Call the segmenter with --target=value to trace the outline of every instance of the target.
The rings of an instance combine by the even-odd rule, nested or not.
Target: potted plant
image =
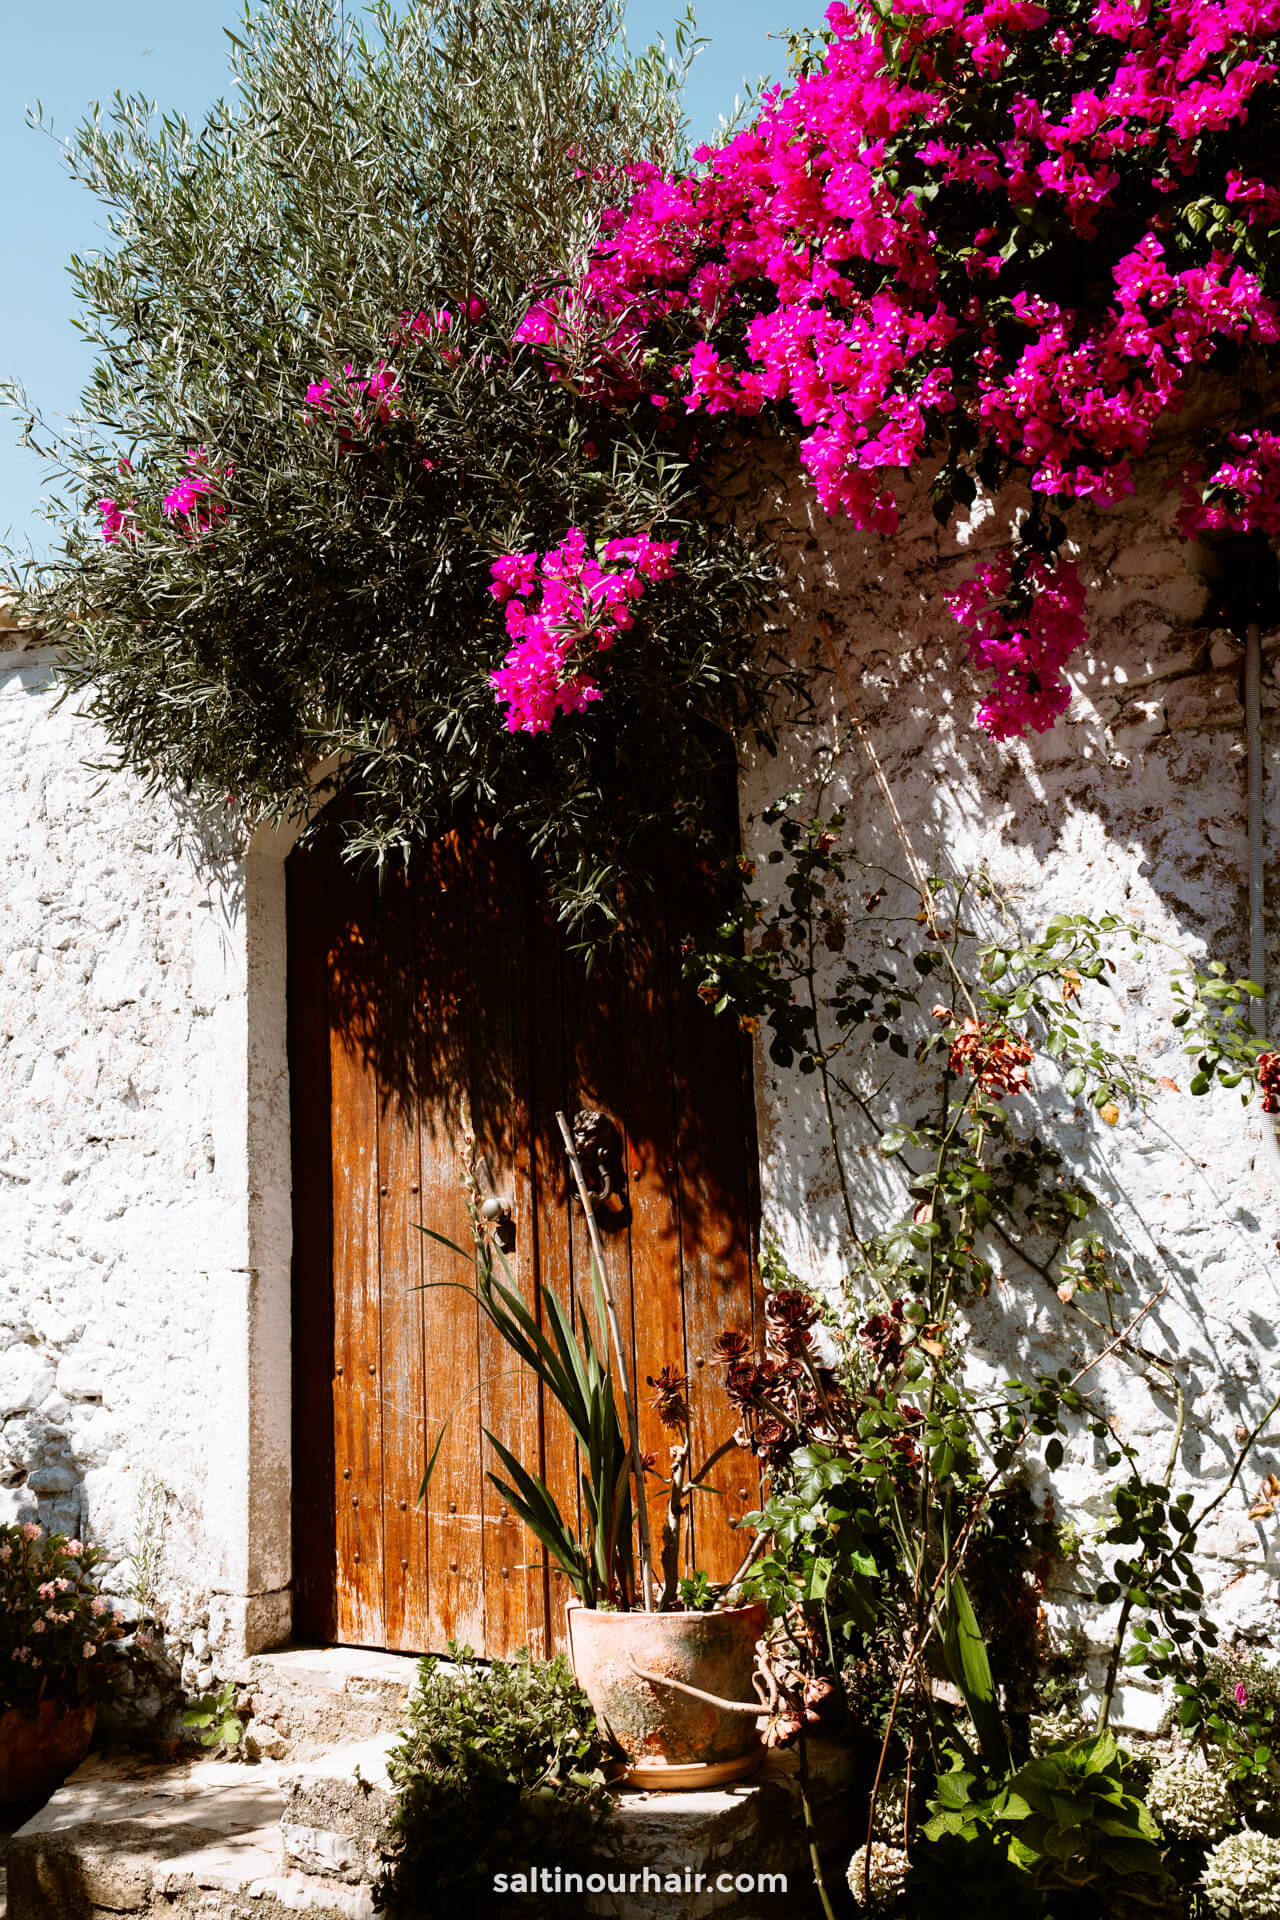
[[[488,1478],[565,1574],[575,1594],[566,1611],[573,1669],[602,1726],[619,1746],[633,1784],[673,1788],[716,1785],[754,1770],[763,1752],[756,1722],[777,1702],[768,1672],[758,1673],[757,1645],[767,1625],[764,1605],[735,1603],[738,1576],[719,1588],[700,1575],[680,1580],[677,1545],[689,1501],[728,1443],[695,1470],[691,1463],[685,1377],[666,1367],[651,1383],[659,1416],[675,1435],[657,1566],[651,1549],[647,1486],[656,1465],[641,1452],[635,1402],[588,1187],[566,1119],[558,1117],[584,1208],[591,1242],[595,1329],[585,1311],[574,1317],[547,1286],[542,1286],[543,1325],[520,1299],[502,1248],[489,1244],[476,1209],[477,1249],[474,1257],[426,1227],[424,1231],[473,1262],[478,1280],[471,1292],[490,1323],[564,1414],[580,1451],[580,1516],[565,1516],[546,1483],[486,1428],[486,1437],[502,1468]],[[425,1496],[444,1435],[443,1427],[431,1452],[419,1497]]]
[[[122,1617],[98,1591],[95,1572],[103,1557],[101,1550],[28,1523],[0,1525],[0,1806],[46,1797],[84,1758],[92,1738],[98,1699],[104,1688],[104,1649],[122,1634]]]

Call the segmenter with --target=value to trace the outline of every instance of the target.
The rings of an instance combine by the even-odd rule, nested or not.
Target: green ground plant
[[[388,1762],[397,1797],[392,1856],[375,1893],[375,1907],[398,1920],[434,1920],[434,1916],[495,1913],[504,1902],[493,1891],[492,1876],[581,1860],[611,1799],[603,1773],[604,1747],[590,1709],[563,1659],[479,1662],[469,1648],[450,1647],[447,1660],[423,1660],[410,1702],[408,1727]],[[533,1893],[518,1899],[521,1913],[551,1912],[556,1904]]]
[[[245,1724],[236,1709],[236,1689],[234,1683],[227,1682],[220,1688],[193,1698],[182,1714],[182,1725],[195,1733],[202,1748],[224,1750],[233,1758],[244,1758]]]

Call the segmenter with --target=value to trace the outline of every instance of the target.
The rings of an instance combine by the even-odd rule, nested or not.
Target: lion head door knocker
[[[613,1121],[603,1112],[583,1108],[574,1117],[571,1129],[597,1224],[603,1232],[617,1232],[630,1224],[631,1214],[621,1134]]]

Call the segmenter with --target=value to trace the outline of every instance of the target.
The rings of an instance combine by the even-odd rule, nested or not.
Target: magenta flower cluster
[[[230,465],[219,470],[210,465],[204,446],[186,451],[186,469],[162,501],[162,511],[166,518],[179,525],[185,537],[193,538],[206,534],[228,510],[223,485],[233,471]],[[109,545],[137,539],[136,500],[104,497],[96,501],[103,541]],[[132,474],[131,462],[122,456],[116,465],[122,477]]]
[[[115,544],[124,541],[132,541],[136,536],[133,500],[119,500],[108,496],[100,499],[95,503],[101,519],[102,538],[106,544]],[[122,479],[132,475],[132,463],[122,455],[117,461],[117,472]]]
[[[1182,476],[1183,504],[1178,523],[1187,535],[1256,531],[1271,538],[1280,533],[1280,432],[1263,430],[1228,434],[1212,460],[1186,468]]]
[[[766,93],[756,119],[678,178],[634,166],[628,203],[605,213],[595,254],[577,287],[533,296],[513,336],[588,407],[636,410],[660,432],[682,420],[752,422],[792,434],[821,506],[861,529],[892,535],[900,518],[895,479],[936,459],[939,517],[1012,474],[1025,479],[1033,503],[1014,540],[946,599],[989,686],[978,719],[997,739],[1051,726],[1070,701],[1065,666],[1085,637],[1082,581],[1066,557],[1063,508],[1082,500],[1106,509],[1134,489],[1133,470],[1200,370],[1225,368],[1280,341],[1280,175],[1275,86],[1280,62],[1280,0],[893,0],[836,0],[822,50],[791,87]],[[595,661],[630,624],[635,599],[670,571],[675,545],[638,536],[592,549],[574,527],[556,548],[501,558],[492,571],[510,646],[490,681],[510,731],[535,734],[600,698]],[[434,309],[400,312],[373,373],[316,379],[306,390],[305,420],[329,425],[343,454],[369,450],[394,420],[415,427],[405,393],[406,356],[425,350],[449,365],[474,351],[467,331],[489,318],[484,301],[472,294]],[[1280,433],[1245,421],[1181,472],[1183,533],[1280,532]],[[227,510],[223,482],[197,449],[163,508],[189,539],[208,532]],[[109,546],[134,537],[134,502],[108,497],[97,502]]]
[[[991,675],[990,688],[978,712],[979,723],[996,739],[1049,729],[1067,708],[1072,694],[1062,668],[1085,637],[1082,613],[1086,591],[1075,566],[1060,556],[1051,561],[1031,550],[1003,548],[946,600],[955,619],[967,630],[971,660]]]
[[[629,205],[611,212],[584,284],[557,312],[544,299],[530,312],[529,337],[564,341],[588,305],[618,358],[661,407],[752,417],[764,410],[799,428],[801,460],[823,507],[863,528],[892,533],[899,515],[891,477],[938,451],[971,468],[987,453],[1024,471],[1035,496],[1110,504],[1133,489],[1131,462],[1149,449],[1156,423],[1180,406],[1190,377],[1223,353],[1280,339],[1280,310],[1259,276],[1259,248],[1280,221],[1280,185],[1235,163],[1250,115],[1275,82],[1280,0],[995,0],[895,0],[894,7],[832,5],[825,56],[790,89],[769,92],[756,122],[720,147],[700,149],[698,173],[677,179],[637,166]],[[1049,597],[1043,614],[978,615],[980,601],[998,602],[999,561],[952,603],[998,680],[982,712],[999,735],[1047,724],[1064,703],[1063,647],[1081,632],[1075,576],[1047,560],[1025,569],[1019,592]],[[1277,494],[1274,437],[1240,435],[1183,513],[1188,528],[1270,526]]]
[[[602,696],[590,665],[592,657],[611,648],[616,635],[633,627],[633,606],[648,586],[671,578],[678,541],[658,542],[644,534],[608,540],[595,557],[582,531],[574,526],[559,545],[545,552],[503,555],[493,565],[490,592],[505,608],[506,631],[513,642],[502,665],[489,676],[510,732],[545,733],[557,713],[579,712]]]
[[[122,540],[134,537],[130,507],[112,497],[103,497],[96,502],[101,519],[102,539],[107,544],[116,544]]]
[[[220,482],[231,474],[230,466],[220,471],[210,467],[204,446],[186,451],[187,470],[162,502],[162,511],[170,520],[186,522],[186,531],[190,536],[207,533],[215,522],[227,512],[227,504],[220,491]]]

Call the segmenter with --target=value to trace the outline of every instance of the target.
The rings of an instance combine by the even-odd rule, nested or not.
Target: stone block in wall
[[[33,1346],[24,1343],[10,1346],[0,1356],[0,1418],[37,1409],[53,1389],[55,1382],[55,1369],[47,1357]]]
[[[1177,579],[1186,571],[1185,551],[1179,542],[1143,540],[1127,545],[1119,550],[1111,561],[1109,571],[1120,578]]]
[[[1168,731],[1168,721],[1164,699],[1143,699],[1127,701],[1110,721],[1110,731],[1118,741],[1128,742],[1157,737]]]
[[[107,1355],[98,1349],[86,1350],[74,1350],[61,1361],[57,1374],[58,1392],[68,1400],[94,1400],[102,1397],[106,1375],[110,1365]]]
[[[1244,722],[1244,712],[1240,701],[1238,675],[1232,671],[1191,676],[1171,683],[1165,695],[1165,707],[1170,730],[1215,730],[1227,728],[1242,729]]]
[[[1140,615],[1136,618],[1119,621],[1117,630],[1123,633],[1123,658],[1095,658],[1088,661],[1088,670],[1098,677],[1099,683],[1120,691],[1129,686],[1140,686],[1145,682],[1163,680],[1191,673],[1203,662],[1205,644],[1202,629],[1171,625],[1168,621]]]

